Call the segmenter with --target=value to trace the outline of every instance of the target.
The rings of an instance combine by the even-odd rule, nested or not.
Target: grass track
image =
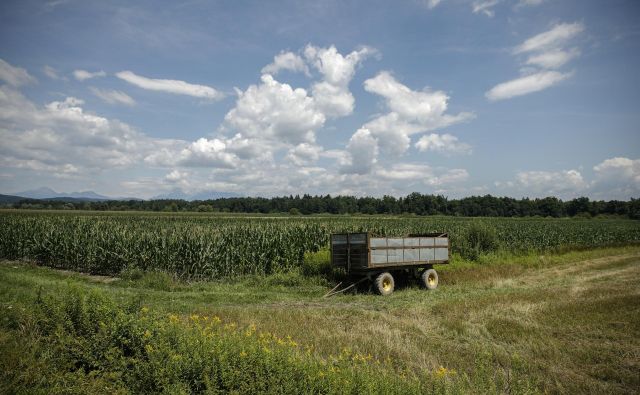
[[[300,344],[313,345],[318,357],[337,355],[345,348],[389,362],[390,369],[424,371],[434,371],[441,366],[468,374],[472,381],[491,380],[496,371],[507,376],[513,371],[526,371],[525,379],[539,392],[600,393],[637,393],[640,381],[640,247],[627,247],[576,252],[544,257],[532,256],[514,258],[483,265],[456,265],[441,271],[441,286],[436,292],[427,292],[415,287],[400,289],[390,297],[384,298],[368,294],[345,295],[327,299],[320,298],[327,288],[320,281],[301,278],[249,277],[229,283],[205,282],[191,284],[171,282],[164,278],[143,278],[135,282],[120,280],[105,282],[105,278],[58,271],[14,262],[0,263],[0,296],[3,310],[34,298],[38,286],[51,293],[67,288],[70,284],[100,290],[124,302],[140,297],[143,304],[154,310],[180,314],[214,314],[243,326],[253,325],[283,337],[290,335]],[[1,341],[12,334],[4,332]]]

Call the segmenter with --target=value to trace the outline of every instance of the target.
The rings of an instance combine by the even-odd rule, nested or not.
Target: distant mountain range
[[[106,200],[115,200],[112,198],[98,194],[92,191],[74,192],[57,192],[50,188],[44,187],[15,193],[14,195],[34,199],[71,198],[97,201]]]
[[[24,199],[53,200],[75,202],[95,202],[111,200],[145,200],[140,198],[128,197],[111,197],[99,194],[93,191],[71,192],[59,192],[47,187],[42,187],[34,189],[18,192],[7,195],[0,194],[0,203],[14,203]],[[229,192],[207,191],[189,194],[176,187],[169,192],[155,196],[150,199],[169,199],[193,201],[194,200],[204,200],[235,197],[241,197],[238,194]]]

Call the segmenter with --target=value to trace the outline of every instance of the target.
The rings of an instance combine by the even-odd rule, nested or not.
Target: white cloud
[[[365,174],[370,173],[377,161],[378,149],[378,145],[376,140],[372,135],[369,130],[362,128],[355,132],[351,138],[346,148],[348,155],[345,162],[341,167],[341,173],[360,174]]]
[[[43,73],[48,77],[54,80],[58,80],[61,79],[57,72],[53,67],[46,65],[44,66],[43,67]]]
[[[618,177],[633,183],[640,185],[640,160],[634,160],[623,157],[613,157],[615,158],[608,159],[593,167],[598,177],[604,178],[605,177]]]
[[[258,85],[251,85],[245,92],[240,92],[235,107],[225,115],[225,124],[231,129],[248,138],[268,140],[286,144],[314,143],[315,139],[315,131],[324,125],[325,115],[317,109],[312,98],[308,96],[306,90],[301,88],[293,89],[290,85],[276,81],[271,75],[265,74],[261,77],[262,83]]]
[[[526,62],[526,64],[531,65],[538,66],[545,69],[555,69],[559,68],[578,56],[579,56],[580,52],[578,48],[572,48],[568,50],[562,50],[558,49],[540,53],[529,57]]]
[[[529,75],[499,84],[494,87],[485,94],[488,99],[494,101],[502,100],[531,93],[545,89],[562,81],[570,77],[573,73],[562,73],[555,71],[544,71]]]
[[[110,104],[122,104],[130,106],[136,105],[135,100],[125,93],[120,91],[104,89],[94,88],[96,87],[90,87],[91,92],[98,97],[104,101]]]
[[[541,4],[545,2],[547,0],[519,0],[517,6],[536,6]]]
[[[584,31],[584,24],[577,22],[575,23],[562,23],[555,26],[550,30],[531,37],[515,48],[514,53],[518,54],[519,53],[541,51],[557,48]]]
[[[298,55],[294,53],[290,52],[285,52],[283,51],[274,57],[274,62],[266,66],[262,70],[262,74],[266,73],[276,75],[279,71],[283,70],[287,70],[295,72],[302,72],[307,75],[309,75],[309,71],[307,66],[302,58]]]
[[[145,162],[151,165],[163,167],[173,167],[177,166],[192,167],[227,169],[234,169],[237,165],[240,159],[236,155],[228,150],[228,142],[222,139],[215,138],[211,139],[203,138],[199,138],[198,140],[188,143],[181,141],[150,153],[144,159]]]
[[[379,141],[381,149],[388,154],[399,155],[405,152],[409,147],[411,135],[449,126],[473,118],[474,114],[465,112],[454,115],[446,114],[449,98],[443,91],[414,91],[397,81],[390,73],[383,71],[375,77],[365,81],[364,86],[366,91],[377,94],[383,97],[390,112],[375,118],[363,126],[371,132]]]
[[[131,84],[143,89],[166,92],[176,94],[185,95],[212,100],[219,100],[223,98],[224,94],[212,87],[203,85],[191,84],[184,81],[164,79],[153,79],[137,75],[130,71],[122,71],[115,74],[117,77]]]
[[[288,150],[286,158],[294,164],[298,166],[306,166],[315,163],[320,157],[320,155],[323,151],[322,147],[312,144],[306,143],[302,143]]]
[[[437,5],[441,3],[441,0],[424,0],[424,1],[426,5],[429,9],[435,8]]]
[[[588,183],[584,180],[580,172],[576,170],[568,170],[555,172],[547,171],[527,171],[516,173],[516,181],[519,186],[532,193],[539,196],[560,196],[569,194],[575,196],[588,187]]]
[[[15,67],[11,65],[2,59],[0,59],[0,80],[1,80],[14,87],[17,87],[37,82],[37,80],[32,76],[24,69],[19,67]]]
[[[5,166],[52,173],[59,175],[70,174],[86,175],[90,172],[97,172],[110,168],[126,168],[140,162],[144,156],[175,144],[175,140],[153,139],[137,131],[130,126],[117,120],[112,120],[86,112],[82,107],[84,101],[69,96],[64,101],[54,101],[42,107],[34,105],[19,92],[3,85],[0,89],[0,140],[4,141],[0,148],[0,154],[6,161]]]
[[[355,73],[356,68],[364,59],[377,53],[374,49],[367,47],[354,51],[345,56],[339,53],[335,47],[319,48],[308,44],[304,51],[305,58],[323,77],[323,81],[312,84],[312,94],[318,109],[328,117],[339,117],[348,115],[353,112],[355,100],[348,87]]]
[[[181,157],[179,164],[186,166],[205,167],[232,168],[236,166],[237,157],[234,155],[225,151],[226,143],[219,139],[211,139],[201,138],[191,144],[181,152]]]
[[[543,90],[552,86],[572,76],[574,72],[566,72],[552,71],[565,65],[580,54],[580,50],[576,47],[568,49],[563,47],[585,29],[581,23],[562,23],[545,32],[531,37],[514,49],[514,54],[521,54],[526,53],[530,54],[521,71],[521,77],[498,84],[484,94],[488,99],[494,101],[507,99]]]
[[[546,171],[524,171],[516,173],[515,180],[495,183],[496,187],[512,195],[535,197],[555,196],[564,199],[571,199],[581,196],[588,196],[594,199],[613,200],[627,200],[632,197],[640,197],[640,159],[631,159],[623,157],[613,157],[593,166],[594,174],[593,180],[586,180],[578,170]]]
[[[163,177],[166,178],[164,179],[172,183],[177,183],[184,180],[188,178],[189,174],[188,172],[183,172],[179,170],[175,169]]]
[[[473,3],[472,6],[473,13],[482,13],[489,17],[492,17],[496,14],[492,8],[498,4],[500,0],[478,0]]]
[[[421,164],[401,163],[392,165],[390,168],[382,168],[377,170],[376,174],[384,179],[395,181],[399,181],[413,185],[420,184],[428,186],[439,186],[458,183],[462,182],[468,179],[469,175],[465,169],[459,169],[437,170],[427,165]]]
[[[622,200],[626,200],[632,197],[636,198],[640,197],[640,159],[631,159],[623,157],[615,157],[603,161],[594,167],[595,177],[592,187],[592,191],[593,195],[600,198],[609,199],[613,198]]]
[[[91,72],[84,70],[74,70],[72,74],[73,74],[74,78],[78,80],[79,81],[86,81],[84,80],[100,77],[105,77],[107,73],[103,71]]]
[[[459,141],[457,137],[449,134],[437,134],[433,133],[421,137],[415,145],[418,150],[422,152],[428,151],[432,151],[450,153],[455,153],[470,154],[472,150],[470,145]]]

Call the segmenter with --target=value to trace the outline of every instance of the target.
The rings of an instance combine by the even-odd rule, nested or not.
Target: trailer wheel
[[[395,285],[393,276],[389,272],[380,273],[376,278],[374,282],[377,293],[384,296],[390,295],[394,290]]]
[[[424,287],[428,290],[432,290],[437,288],[438,284],[438,275],[437,273],[434,269],[430,268],[423,271],[421,276],[421,280]]]

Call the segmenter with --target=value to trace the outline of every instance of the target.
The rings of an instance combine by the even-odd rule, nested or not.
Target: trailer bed
[[[333,266],[345,268],[348,273],[367,272],[379,272],[384,270],[426,267],[436,264],[448,264],[450,257],[450,241],[447,233],[438,233],[414,235],[403,237],[376,237],[368,233],[339,233],[331,235],[331,258]]]

